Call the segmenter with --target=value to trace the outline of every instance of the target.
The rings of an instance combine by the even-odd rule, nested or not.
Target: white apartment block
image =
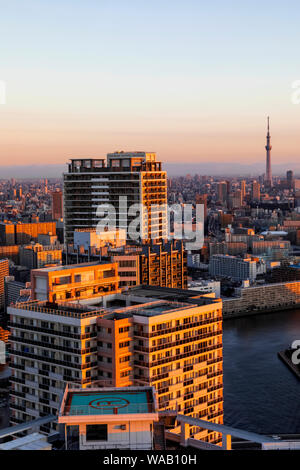
[[[230,278],[236,281],[240,281],[249,279],[251,281],[255,281],[257,274],[257,262],[249,258],[244,259],[232,256],[226,255],[215,255],[210,258],[209,269],[210,274],[215,277],[219,277]]]
[[[221,294],[221,285],[220,281],[211,280],[207,280],[201,279],[202,280],[197,280],[189,282],[188,284],[188,288],[189,290],[193,290],[198,292],[201,294],[215,294],[216,298],[220,298]]]
[[[8,307],[8,312],[10,316],[11,348],[10,352],[11,356],[12,383],[11,396],[11,424],[17,424],[44,416],[57,413],[66,382],[75,382],[80,384],[84,387],[97,379],[97,334],[96,321],[99,311],[87,311],[82,306],[68,305],[64,306],[42,301],[31,301]],[[48,424],[44,430],[49,431]]]

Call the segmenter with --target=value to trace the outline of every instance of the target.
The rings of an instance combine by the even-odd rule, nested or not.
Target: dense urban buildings
[[[126,234],[123,229],[109,230],[99,233],[94,229],[87,229],[83,230],[75,230],[74,235],[74,244],[68,246],[68,250],[66,254],[67,261],[76,263],[88,261],[109,261],[118,263],[118,273],[120,278],[119,286],[124,288],[141,284],[165,287],[184,288],[187,286],[187,256],[183,241],[179,240],[162,241],[154,243],[136,243],[126,244]]]
[[[54,450],[51,457],[72,467],[72,457],[83,465],[135,469],[143,465],[205,465],[206,450],[300,450],[300,155],[300,77],[296,72],[300,38],[300,2],[260,1],[116,1],[25,0],[1,2],[1,40],[0,107],[1,114],[0,229],[0,450]],[[39,460],[39,455],[20,453],[21,467]],[[237,453],[245,466],[249,452]],[[9,465],[14,466],[14,452],[8,455]],[[207,464],[212,468],[217,451]]]
[[[0,223],[0,243],[3,245],[22,245],[33,241],[38,242],[38,234],[46,234],[51,233],[55,235],[56,231],[56,226],[54,222],[39,222],[39,221],[31,223],[14,223],[5,221],[5,222]]]
[[[19,424],[37,418],[57,417],[41,425],[41,432],[59,431],[57,416],[63,394],[67,397],[66,386],[79,390],[111,388],[154,387],[159,416],[182,415],[221,426],[223,422],[223,319],[293,308],[300,305],[300,197],[297,191],[297,178],[289,172],[282,178],[273,175],[235,178],[192,175],[168,178],[154,152],[115,152],[102,159],[72,159],[64,179],[64,213],[60,213],[62,197],[62,185],[44,179],[34,191],[43,202],[41,208],[36,202],[30,213],[19,205],[16,212],[10,206],[2,218],[0,257],[3,264],[3,288],[2,327],[9,331],[11,380],[10,415],[11,424]],[[192,207],[190,223],[196,231],[196,204],[203,204],[203,245],[193,250],[187,249],[187,239],[175,239],[175,219],[171,215],[168,227],[166,202],[179,204],[182,209],[188,204]],[[210,429],[190,424],[185,439],[195,439],[209,445],[221,445],[221,435],[218,427]],[[136,239],[129,237],[128,226],[138,215],[127,211],[133,203],[144,204],[140,236]],[[105,214],[96,209],[103,204],[106,209],[110,203],[116,208],[116,227],[105,223]],[[18,203],[25,198],[28,206],[27,190],[9,182],[8,189]],[[84,444],[82,448],[89,448],[89,424],[82,415],[80,420]],[[169,433],[183,436],[181,424],[174,419]],[[104,425],[100,415],[99,426],[109,434],[110,426],[108,422]],[[269,130],[266,150],[269,157],[271,149]],[[127,199],[127,209],[122,204],[122,197]],[[59,422],[69,422],[68,415]]]

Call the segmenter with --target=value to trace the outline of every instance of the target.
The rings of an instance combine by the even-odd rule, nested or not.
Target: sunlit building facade
[[[107,296],[107,304],[103,307],[73,303],[57,303],[45,301],[31,301],[17,304],[9,307],[11,339],[12,399],[11,403],[12,421],[15,424],[38,417],[57,413],[65,383],[75,383],[84,388],[96,382],[102,386],[124,387],[133,386],[152,386],[157,390],[158,410],[174,410],[179,413],[221,424],[223,423],[223,369],[222,346],[222,302],[212,295],[202,296],[194,292],[178,289],[139,287],[125,292]],[[198,437],[210,443],[220,443],[220,436],[216,433],[210,433],[206,430],[190,427],[190,436]],[[173,432],[179,432],[176,426]]]
[[[116,263],[86,263],[75,265],[60,266],[31,270],[32,300],[49,300],[50,302],[79,300],[97,297],[108,294],[113,294],[119,291],[118,284],[119,279],[118,274],[118,268]]]
[[[60,305],[49,302],[28,301],[8,308],[10,319],[11,345],[10,349],[12,374],[11,379],[11,392],[10,396],[11,424],[17,424],[51,414],[56,415],[66,383],[75,382],[83,388],[98,378],[97,348],[97,337],[96,322],[99,312],[88,311],[79,305]],[[49,425],[41,429],[50,432]],[[52,423],[52,429],[57,429],[57,425]]]
[[[73,243],[73,233],[75,229],[93,228],[97,226],[98,222],[108,215],[104,210],[111,205],[114,209],[114,217],[110,218],[112,225],[125,229],[128,237],[133,238],[129,233],[129,225],[139,217],[141,222],[139,232],[135,235],[140,240],[147,241],[151,239],[167,239],[168,228],[167,217],[167,177],[166,172],[162,170],[161,162],[156,162],[156,153],[140,152],[121,152],[112,153],[107,155],[107,160],[103,159],[72,159],[67,171],[64,175],[64,209],[65,243]],[[97,206],[103,207],[100,211]]]

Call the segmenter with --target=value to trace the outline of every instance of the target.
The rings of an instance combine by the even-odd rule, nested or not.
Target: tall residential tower
[[[140,214],[140,240],[146,241],[151,240],[162,240],[167,238],[167,173],[161,169],[161,162],[156,161],[156,154],[144,152],[120,152],[107,154],[107,162],[103,159],[72,159],[70,164],[68,173],[64,173],[64,209],[65,243],[73,243],[73,233],[75,229],[95,228],[102,217],[97,210],[98,206],[103,207],[113,206],[115,210],[117,228],[128,229],[130,222],[134,221],[139,215],[138,205],[143,205]],[[127,206],[123,207],[123,199],[127,201]]]

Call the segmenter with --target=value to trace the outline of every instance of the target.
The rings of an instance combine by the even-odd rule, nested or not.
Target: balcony
[[[181,359],[188,358],[205,353],[211,351],[222,348],[222,344],[218,344],[204,348],[191,351],[175,356],[166,357],[162,359],[154,361],[149,362],[136,360],[134,362],[135,365],[148,368],[151,367],[156,367],[160,365],[167,364],[167,363],[179,361]],[[188,367],[192,367],[190,366],[185,366]]]
[[[163,336],[167,334],[171,333],[188,329],[191,329],[199,326],[206,325],[222,321],[222,316],[217,317],[200,321],[192,323],[188,323],[183,325],[175,326],[177,327],[168,328],[158,331],[144,333],[146,332],[136,331],[134,332],[135,336],[138,336],[146,338],[150,338],[158,336]]]
[[[208,392],[210,392],[224,388],[223,387],[223,383],[219,383],[221,384],[218,384],[214,386],[208,388]]]
[[[207,416],[207,420],[210,420],[220,416],[223,416],[224,413],[223,410],[221,411],[219,411],[212,414],[210,414]]]
[[[162,344],[158,345],[154,347],[136,345],[135,348],[136,351],[148,352],[149,353],[157,352],[157,351],[170,348],[186,344],[193,342],[199,341],[203,339],[209,338],[221,335],[223,330],[219,330],[211,333],[206,333],[201,335],[197,335],[186,338],[184,338],[180,340],[170,342],[166,342]]]

